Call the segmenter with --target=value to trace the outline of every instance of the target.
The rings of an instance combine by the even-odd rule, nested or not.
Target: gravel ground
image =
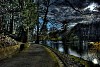
[[[0,61],[0,67],[56,67],[56,65],[52,58],[50,57],[44,48],[40,45],[32,44],[34,45],[31,45],[29,49],[26,50],[21,52],[17,55],[11,58]]]

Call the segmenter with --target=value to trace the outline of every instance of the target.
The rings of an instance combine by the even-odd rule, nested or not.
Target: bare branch
[[[58,0],[55,0],[55,1],[49,4],[48,7],[56,3]]]
[[[67,2],[70,6],[71,8],[78,12],[82,14],[82,12],[78,10],[74,7],[72,3],[71,3],[67,0],[64,1]]]

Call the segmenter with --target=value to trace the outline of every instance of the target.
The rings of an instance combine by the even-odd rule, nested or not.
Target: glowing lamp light
[[[92,61],[94,64],[98,64],[98,60],[97,59],[93,59]]]

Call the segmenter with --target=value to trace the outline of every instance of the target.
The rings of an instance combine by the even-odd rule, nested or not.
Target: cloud
[[[85,10],[94,11],[99,11],[95,9],[98,7],[98,4],[93,2],[94,3],[92,3],[83,9]]]

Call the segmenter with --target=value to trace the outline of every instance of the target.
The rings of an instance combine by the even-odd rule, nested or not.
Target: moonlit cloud
[[[80,15],[80,13],[79,13],[70,7],[65,5],[61,6],[52,5],[50,6],[48,12],[49,10],[47,17],[47,18],[49,21],[48,23],[50,23],[51,22],[51,24],[48,24],[47,25],[48,28],[50,28],[54,26],[55,27],[59,30],[61,29],[61,25],[60,27],[61,24],[57,23],[59,24],[55,24],[55,21],[52,25],[52,23],[53,21],[50,20],[53,20],[54,19],[56,22],[65,20],[65,19],[69,20],[69,25],[68,23],[67,29],[69,30],[75,26],[79,23],[81,23],[88,24],[93,22],[98,21],[100,20],[100,18],[97,17],[100,17],[96,15],[96,16],[93,14]],[[86,7],[79,10],[82,11],[84,13],[91,13],[93,11],[94,12],[98,12],[97,8],[100,6],[96,3],[92,2],[93,3],[89,3],[91,4]],[[76,9],[78,9],[77,7]],[[44,15],[43,16],[44,18]]]
[[[68,27],[70,28],[73,27],[79,23],[70,23]]]
[[[91,11],[98,11],[94,8],[98,7],[98,4],[96,3],[92,3],[83,10],[85,10],[89,9]]]
[[[60,9],[58,8],[55,8],[59,13]]]

